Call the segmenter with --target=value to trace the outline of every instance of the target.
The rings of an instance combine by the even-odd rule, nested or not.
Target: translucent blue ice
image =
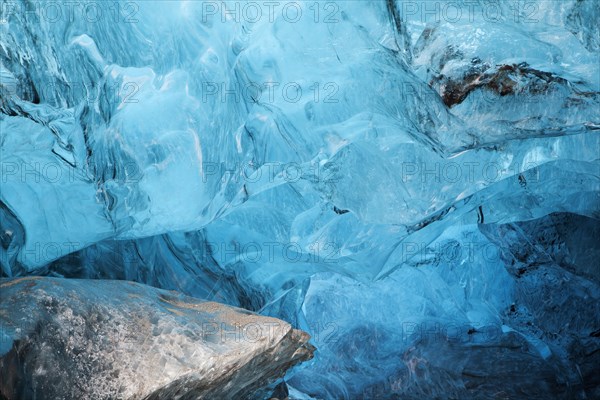
[[[108,4],[86,0],[72,6],[58,2],[3,2],[0,45],[2,188],[2,276],[35,274],[133,280],[255,310],[285,320],[313,335],[316,358],[286,377],[289,393],[299,398],[490,398],[501,390],[508,396],[590,398],[600,395],[600,381],[593,375],[600,326],[598,266],[597,233],[600,205],[600,7],[595,0],[437,1],[244,2],[158,1],[122,1]]]

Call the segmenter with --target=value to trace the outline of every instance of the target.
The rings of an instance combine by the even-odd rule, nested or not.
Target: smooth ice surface
[[[295,369],[281,390],[299,398],[489,398],[503,392],[505,396],[588,398],[600,397],[600,383],[592,372],[597,367],[600,330],[597,229],[600,210],[600,4],[595,0],[439,1],[391,1],[287,2],[277,6],[240,2],[161,1],[119,2],[101,6],[86,0],[71,11],[63,4],[58,18],[52,2],[3,2],[0,30],[2,274],[8,277],[35,274],[80,278],[128,279],[250,309],[285,320],[311,334],[318,349],[314,362]]]

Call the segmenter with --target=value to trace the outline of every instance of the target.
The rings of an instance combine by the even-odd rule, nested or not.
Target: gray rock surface
[[[5,399],[227,399],[260,398],[268,394],[265,387],[283,375],[287,369],[300,362],[311,358],[314,348],[308,343],[309,335],[293,328],[286,322],[217,303],[198,300],[173,292],[125,281],[82,280],[31,277],[0,280],[0,371],[0,398]]]

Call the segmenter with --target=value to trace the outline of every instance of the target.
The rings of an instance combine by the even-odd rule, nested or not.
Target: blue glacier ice
[[[309,2],[215,1],[3,1],[0,25],[1,277],[38,275],[71,278],[129,280],[243,308],[284,320],[311,334],[316,358],[289,371],[273,397],[304,399],[546,398],[600,398],[600,380],[593,371],[600,365],[600,289],[598,231],[600,215],[600,5],[596,0],[320,1]]]

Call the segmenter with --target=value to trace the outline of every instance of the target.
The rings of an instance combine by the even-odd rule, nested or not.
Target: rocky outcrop
[[[173,292],[125,281],[83,280],[32,277],[0,280],[0,324],[2,336],[0,366],[2,378],[0,382],[0,399],[193,399],[214,398],[227,399],[260,398],[267,394],[268,386],[295,364],[311,358],[314,348],[308,343],[309,335],[293,328],[286,322],[222,304],[198,300]]]

